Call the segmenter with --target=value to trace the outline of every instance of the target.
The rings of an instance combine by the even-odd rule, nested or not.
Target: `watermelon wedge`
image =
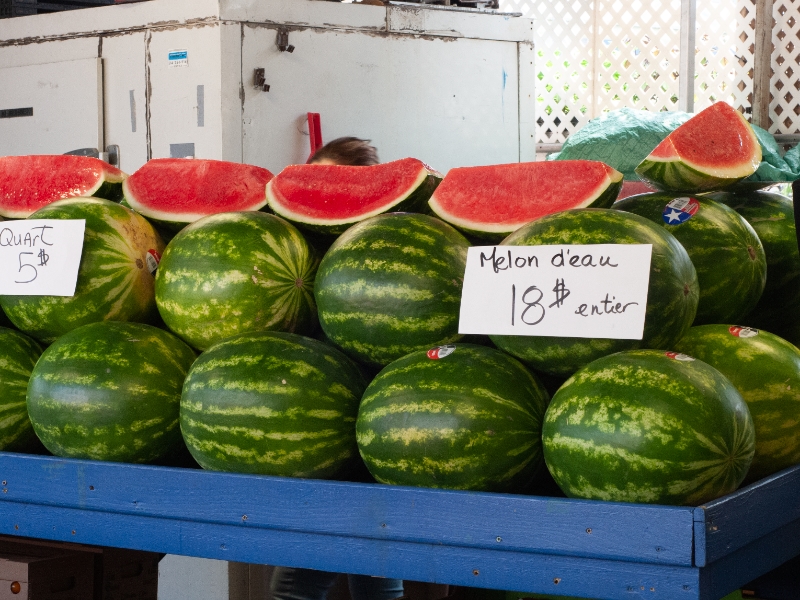
[[[641,179],[661,190],[690,193],[723,189],[751,175],[757,170],[762,158],[761,146],[751,126],[740,113],[725,102],[717,102],[699,113],[677,128],[654,149],[635,170]]]
[[[481,238],[498,241],[530,222],[547,215],[573,208],[610,208],[622,186],[623,174],[601,162],[584,160],[566,160],[564,161],[536,162],[457,168],[450,170],[429,201],[430,207],[438,217],[467,233]]]
[[[251,165],[207,159],[177,159],[166,158],[150,160],[123,183],[124,202],[131,208],[152,221],[178,229],[205,216],[225,212],[258,210],[266,205],[265,186],[274,176],[266,169]]]
[[[302,228],[328,234],[340,234],[357,222],[387,212],[407,211],[415,212],[425,207],[425,203],[441,180],[441,175],[417,159],[406,158],[373,166],[354,166],[314,164],[288,166],[267,184],[267,200],[270,208],[277,214]]]
[[[0,157],[0,216],[17,219],[26,218],[35,211],[57,200],[73,197],[93,196],[119,202],[121,195],[121,183],[128,177],[124,172],[97,158],[72,155],[28,155]]]

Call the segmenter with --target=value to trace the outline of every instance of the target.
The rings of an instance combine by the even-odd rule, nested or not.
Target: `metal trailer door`
[[[456,166],[518,162],[520,158],[518,43],[472,39],[378,33],[315,28],[288,31],[288,42],[294,50],[281,52],[276,45],[279,26],[244,24],[242,54],[243,108],[243,161],[278,172],[287,164],[305,162],[309,152],[306,121],[307,112],[320,112],[324,142],[346,134],[373,140],[383,162],[413,155],[443,172]],[[254,69],[263,68],[268,91],[254,86]]]
[[[80,148],[103,148],[103,118],[102,63],[100,58],[83,59],[0,69],[0,155],[59,154]]]

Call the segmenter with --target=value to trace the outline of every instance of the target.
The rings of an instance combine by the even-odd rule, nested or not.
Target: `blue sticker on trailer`
[[[168,52],[168,62],[170,67],[177,67],[188,66],[188,50],[172,50]]]

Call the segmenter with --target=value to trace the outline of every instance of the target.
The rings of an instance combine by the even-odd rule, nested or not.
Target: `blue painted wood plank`
[[[618,600],[718,600],[700,596],[699,571],[695,568],[539,554],[519,551],[393,541],[268,529],[251,526],[248,520],[238,524],[198,523],[188,513],[185,520],[9,502],[3,502],[0,514],[0,533],[105,546],[114,546],[251,563],[263,563],[384,576],[493,589],[511,589],[525,592]]]
[[[749,591],[749,595],[758,598],[769,598],[773,600],[796,600],[800,594],[800,555],[787,562],[777,569],[743,586],[743,596]]]
[[[706,504],[695,509],[695,565],[700,567],[708,565],[733,552],[800,518],[800,464],[748,486],[730,495]]]
[[[800,518],[779,528],[732,552],[701,569],[701,596],[709,598],[720,598],[779,566],[800,553]],[[796,587],[793,594],[785,600],[797,600],[800,596],[800,587]],[[800,585],[800,575],[796,580]],[[775,596],[766,596],[775,600]]]
[[[693,508],[652,506],[390,486],[252,476],[189,470],[70,460],[0,453],[0,477],[5,482],[0,500],[111,513],[175,519],[191,518],[192,522],[240,526],[245,514],[247,527],[390,541],[459,546],[486,550],[503,549],[526,552],[692,566]]]

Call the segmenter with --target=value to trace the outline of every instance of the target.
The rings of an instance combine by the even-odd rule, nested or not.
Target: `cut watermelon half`
[[[441,180],[441,175],[417,159],[406,158],[374,166],[351,166],[318,164],[292,165],[285,168],[267,185],[267,198],[270,208],[278,215],[306,229],[329,234],[340,234],[352,225],[367,218],[391,211],[407,211],[414,212],[424,207],[431,194]]]
[[[123,183],[124,202],[137,212],[159,224],[180,227],[212,214],[237,211],[257,211],[266,205],[265,188],[274,175],[266,169],[251,165],[207,159],[166,158],[150,160]]]
[[[533,162],[486,166],[455,168],[449,171],[429,202],[430,207],[437,216],[465,232],[481,238],[498,241],[528,223],[544,216],[569,209],[590,207],[607,209],[614,202],[622,185],[624,175],[602,162],[583,160],[563,160],[565,161]]]
[[[35,211],[57,200],[73,197],[92,196],[114,201],[119,201],[121,197],[121,184],[128,177],[124,172],[97,158],[72,155],[28,155],[0,157],[0,216],[17,219],[26,218]]]
[[[761,147],[753,129],[741,114],[725,102],[717,102],[696,115],[675,130],[656,147],[635,170],[641,179],[664,191],[691,193],[723,189],[751,175],[757,170],[762,158]]]

